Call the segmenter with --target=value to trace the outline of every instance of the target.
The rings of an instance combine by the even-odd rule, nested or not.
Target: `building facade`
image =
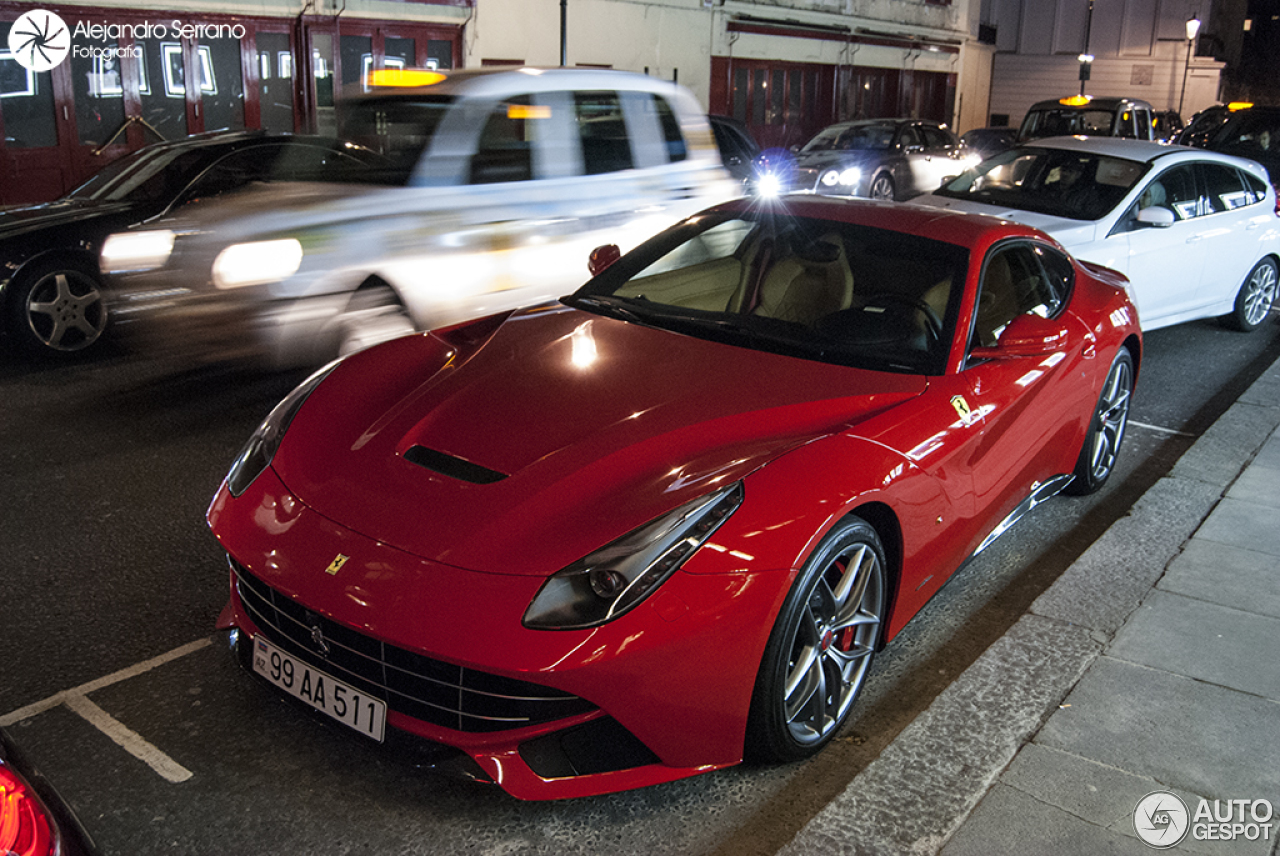
[[[71,188],[115,158],[151,142],[225,128],[334,133],[343,90],[363,86],[371,70],[392,67],[462,68],[515,63],[604,67],[636,71],[677,81],[693,90],[710,112],[733,115],[745,122],[764,146],[797,144],[830,122],[852,117],[917,116],[969,127],[985,123],[994,48],[980,41],[977,0],[484,0],[155,0],[87,5],[0,2],[0,204],[52,199]],[[32,69],[18,60],[63,49],[68,54],[48,70]]]

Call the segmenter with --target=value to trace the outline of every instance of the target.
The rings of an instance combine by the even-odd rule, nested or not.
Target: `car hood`
[[[547,575],[678,505],[728,484],[799,446],[921,394],[928,384],[923,377],[866,371],[769,354],[640,326],[554,305],[481,322],[458,334],[409,336],[357,354],[338,367],[302,406],[272,465],[292,495],[317,512],[372,539],[428,559],[475,571]]]
[[[886,151],[821,151],[809,153],[797,153],[795,157],[795,163],[798,168],[818,170],[840,166],[845,167],[860,165],[879,160],[890,153]]]
[[[1069,249],[1095,240],[1098,229],[1097,221],[1085,221],[1039,213],[1031,211],[962,200],[931,194],[927,194],[913,199],[909,203],[957,211],[985,214],[1031,226],[1047,233]]]
[[[89,200],[58,200],[53,202],[31,205],[0,208],[0,239],[19,237],[36,231],[74,223],[81,224],[97,219],[128,212],[135,206],[127,202],[100,202]]]

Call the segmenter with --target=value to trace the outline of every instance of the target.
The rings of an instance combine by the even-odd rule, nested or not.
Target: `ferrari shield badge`
[[[325,572],[330,575],[336,575],[348,560],[348,556],[338,553],[326,569]]]
[[[950,400],[950,402],[960,418],[963,425],[968,426],[973,423],[973,413],[965,398],[961,395],[955,395]]]

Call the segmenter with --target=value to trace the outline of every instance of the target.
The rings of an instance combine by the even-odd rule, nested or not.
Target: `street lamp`
[[[1186,21],[1185,32],[1187,43],[1187,52],[1179,103],[1178,114],[1182,114],[1187,79],[1194,43],[1201,25],[1199,17],[1194,16]]]

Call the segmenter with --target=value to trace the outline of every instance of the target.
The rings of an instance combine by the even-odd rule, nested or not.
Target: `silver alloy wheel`
[[[894,185],[892,179],[887,175],[882,173],[874,178],[870,190],[870,198],[883,201],[894,201]]]
[[[108,312],[96,279],[86,273],[71,269],[59,269],[47,273],[39,278],[31,288],[24,303],[24,311],[27,328],[38,343],[51,350],[63,352],[79,351],[91,345],[99,339],[106,327]]]
[[[1255,267],[1243,287],[1241,298],[1242,319],[1248,327],[1255,327],[1261,323],[1270,311],[1276,298],[1277,288],[1277,272],[1274,264],[1264,260]]]
[[[1099,484],[1107,479],[1115,465],[1126,428],[1133,386],[1133,368],[1129,359],[1117,359],[1108,374],[1094,419],[1089,441],[1088,466],[1090,479]]]
[[[854,541],[829,559],[809,593],[792,640],[783,689],[783,709],[787,727],[794,741],[803,745],[823,741],[839,726],[860,690],[868,672],[879,633],[884,602],[884,577],[878,553],[866,541]]]

